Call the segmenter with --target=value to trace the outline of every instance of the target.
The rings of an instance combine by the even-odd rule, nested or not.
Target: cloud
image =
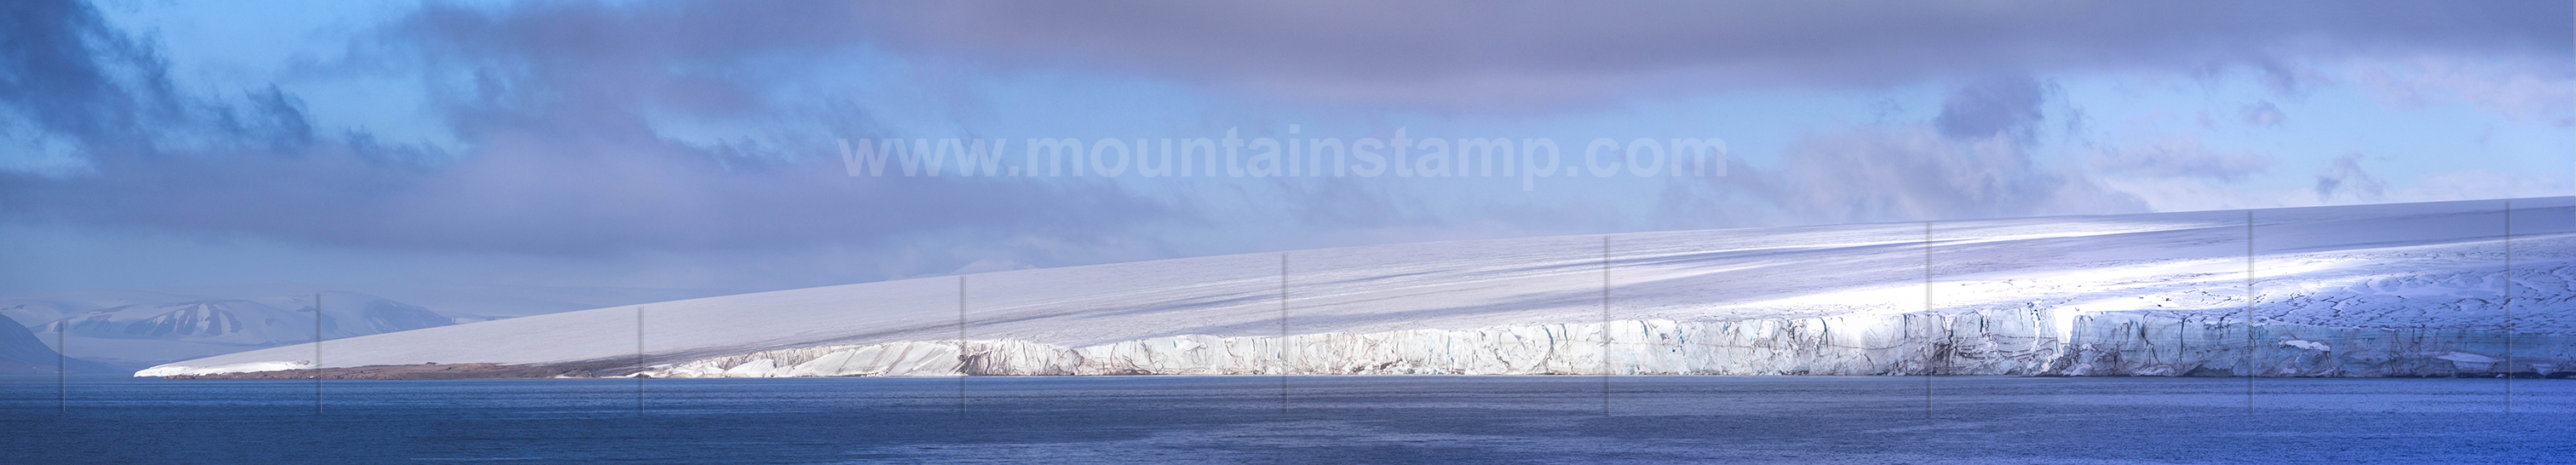
[[[1036,232],[1068,244],[1107,239],[1137,226],[1189,215],[1108,185],[955,178],[847,177],[836,159],[797,154],[829,153],[830,138],[871,136],[869,111],[855,106],[783,107],[766,92],[781,79],[754,72],[773,54],[823,48],[848,40],[844,20],[815,17],[804,3],[702,5],[624,10],[589,4],[544,4],[482,11],[433,5],[386,30],[383,41],[343,65],[365,64],[380,72],[425,74],[441,116],[466,140],[467,153],[433,157],[390,149],[362,131],[338,138],[319,138],[292,96],[276,89],[253,89],[237,100],[176,92],[153,49],[102,24],[96,11],[75,2],[8,2],[0,103],[45,134],[74,142],[88,168],[68,175],[0,170],[0,220],[256,236],[373,249],[590,255],[646,250],[790,249],[831,243],[901,248],[919,241],[953,244]],[[712,141],[691,140],[662,126],[657,115],[737,123],[784,115],[827,121],[817,130],[738,131]]]
[[[2389,194],[2390,200],[2412,202],[2521,198],[2576,195],[2576,186],[2563,179],[2550,179],[2526,173],[2499,172],[2484,170],[2463,170],[2419,175],[2414,179],[2413,186],[2401,189],[2393,189]]]
[[[2564,114],[2570,11],[2565,3],[2271,2],[1857,2],[1409,3],[985,2],[539,2],[470,6],[433,2],[304,70],[338,80],[416,83],[451,143],[432,148],[316,121],[291,89],[211,89],[175,82],[153,44],[109,27],[92,7],[69,0],[0,2],[0,144],[0,222],[259,238],[362,249],[587,257],[640,250],[677,254],[804,255],[890,277],[953,269],[976,260],[1047,265],[1156,257],[1176,248],[1151,229],[1176,222],[1207,228],[1211,216],[1268,221],[1282,242],[1339,234],[1332,244],[1590,231],[1625,219],[1608,206],[1433,205],[1419,192],[1337,186],[1215,186],[1188,195],[1249,188],[1300,204],[1251,214],[1214,209],[1277,206],[1279,199],[1202,203],[1186,195],[1131,192],[1109,182],[842,177],[830,140],[885,135],[896,124],[973,126],[948,114],[905,114],[888,100],[948,111],[973,106],[955,75],[1024,67],[1139,74],[1308,102],[1416,108],[1487,108],[1579,104],[1684,88],[1872,86],[1963,81],[1929,122],[1841,130],[1799,139],[1774,167],[1737,166],[1730,177],[1673,188],[1666,205],[1730,226],[2141,211],[2140,202],[2078,173],[2033,161],[2036,127],[2081,116],[2041,111],[2055,91],[2037,76],[2068,70],[2256,68],[2287,89],[2308,78],[2300,62],[2358,56],[2452,57],[2465,65],[2358,80],[2407,99],[2460,99],[2540,114]],[[2089,162],[2113,177],[2228,179],[2264,167],[2262,159],[2208,152],[2195,146],[2106,151]],[[2319,177],[2318,195],[2355,195],[2383,188],[2355,162]],[[886,71],[850,57],[883,51],[932,66]],[[854,78],[910,81],[871,90],[844,82]],[[2248,125],[2280,121],[2249,110]],[[2483,68],[2489,57],[2521,66]]]
[[[65,0],[37,0],[0,4],[0,44],[9,44],[0,55],[0,101],[20,123],[91,146],[118,147],[140,141],[139,131],[159,121],[178,117],[187,110],[173,98],[170,84],[159,71],[159,60],[146,45],[128,39],[106,26],[98,13],[84,4]]]
[[[2358,153],[2348,153],[2331,160],[2325,171],[2317,176],[2314,190],[2321,203],[2332,203],[2339,194],[2365,202],[2381,201],[2386,190],[2386,183],[2363,169],[2359,162],[2365,157]]]
[[[858,16],[890,43],[908,50],[1177,76],[1294,98],[1364,105],[1502,107],[1580,102],[1682,86],[1777,85],[1883,85],[1949,77],[2086,68],[2151,68],[2186,72],[2240,66],[2261,70],[2283,88],[2295,88],[2296,61],[2414,53],[2529,56],[2556,63],[2569,61],[2572,10],[2565,2],[2430,3],[2409,1],[2163,2],[2077,1],[1980,1],[1885,2],[1860,0],[1711,2],[1663,1],[1596,3],[1437,1],[1391,5],[1350,0],[1243,4],[1140,0],[1064,3],[971,0],[927,3],[870,3]]]
[[[1943,135],[1955,138],[1984,138],[2006,136],[2025,141],[2031,139],[2033,126],[2045,119],[2040,107],[2054,90],[2053,86],[2045,85],[2029,75],[2015,75],[1976,82],[1954,90],[1943,103],[1942,111],[1932,121],[1933,127]]]
[[[1678,216],[1689,226],[1751,226],[1987,218],[2147,211],[2145,203],[2134,196],[2104,188],[2079,171],[2044,166],[2032,157],[2036,127],[2046,119],[2042,109],[2056,91],[2053,86],[2028,76],[2002,76],[1972,82],[1954,89],[1944,102],[1943,111],[1927,122],[1897,126],[1861,126],[1800,138],[1784,149],[1782,166],[1770,169],[1731,164],[1728,177],[1711,179],[1706,189],[1668,188],[1660,202],[1668,223]],[[2108,158],[2112,164],[2138,171],[2208,171],[2209,175],[2235,176],[2233,161],[2204,162],[2184,160],[2182,169],[2156,165],[2173,161],[2164,152]]]
[[[2222,153],[2208,148],[2196,139],[2184,139],[2129,148],[2109,148],[2096,153],[2090,157],[2088,163],[2095,171],[2106,174],[2152,178],[2199,178],[2223,181],[2234,181],[2268,168],[2273,161],[2271,157],[2245,153]]]
[[[384,43],[353,57],[351,65],[379,66],[392,71],[455,76],[454,85],[439,89],[452,104],[492,106],[501,111],[552,110],[651,110],[724,117],[754,115],[761,110],[782,110],[767,88],[843,64],[826,58],[859,44],[864,36],[853,27],[849,5],[836,2],[693,2],[641,5],[611,5],[587,2],[532,2],[490,9],[436,3],[384,28]]]
[[[2576,64],[2558,57],[2542,58],[2518,57],[2462,57],[2425,54],[2354,67],[2349,73],[2362,89],[2384,100],[2405,106],[2420,106],[2455,102],[2468,104],[2515,118],[2543,121],[2563,126],[2576,126]]]
[[[1770,206],[1777,221],[1806,224],[1987,218],[2076,214],[2101,214],[2146,211],[2144,203],[2133,196],[2105,189],[2081,173],[2048,168],[2033,162],[2024,143],[2008,138],[1956,139],[1927,126],[1916,125],[1897,128],[1859,127],[1799,139],[1786,149],[1784,165],[1770,170],[1753,167],[1730,167],[1730,177],[1710,179],[1709,188],[1726,193],[1720,197]],[[1691,205],[1692,195],[1666,195],[1666,214],[1745,214],[1744,209]]]
[[[2268,128],[2279,128],[2285,120],[2285,116],[2271,101],[2259,101],[2246,107],[2241,111],[2244,123],[2249,127]]]
[[[181,94],[168,76],[164,61],[150,43],[132,38],[109,26],[95,9],[72,0],[31,0],[0,3],[0,130],[27,147],[55,145],[55,151],[76,153],[80,165],[101,157],[155,157],[177,152],[236,151],[288,152],[314,143],[316,136],[297,101],[275,88],[244,89],[235,97],[197,98]],[[35,172],[62,170],[28,170],[28,165],[47,150],[13,150],[0,155],[0,171]]]

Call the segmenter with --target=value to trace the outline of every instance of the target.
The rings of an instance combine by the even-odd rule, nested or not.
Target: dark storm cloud
[[[167,75],[164,62],[153,47],[109,27],[94,8],[70,0],[0,1],[0,128],[19,127],[38,137],[60,140],[98,157],[152,156],[169,149],[295,148],[311,142],[314,136],[297,101],[273,88],[246,90],[235,95],[209,99],[193,99],[180,95]]]
[[[914,49],[963,52],[1023,61],[1103,66],[1202,79],[1291,96],[1373,104],[1456,106],[1511,106],[1578,101],[1666,87],[1742,84],[1872,85],[2009,72],[2042,72],[2070,68],[2151,68],[2187,72],[2242,67],[2265,73],[2276,88],[2294,89],[2302,78],[2290,61],[2370,54],[2448,53],[2529,55],[2557,63],[2569,60],[2572,7],[2561,1],[2437,2],[2407,1],[1948,1],[1896,2],[1865,0],[1790,1],[1490,2],[1460,0],[1390,4],[1358,1],[1231,3],[1141,0],[1086,2],[969,1],[870,4],[864,16],[893,42]]]
[[[388,28],[384,50],[354,59],[374,66],[427,74],[451,73],[468,77],[441,88],[451,106],[490,106],[492,111],[539,116],[594,116],[574,113],[609,113],[649,109],[712,117],[755,115],[782,109],[762,100],[765,87],[794,79],[813,79],[815,71],[838,63],[823,56],[857,43],[850,9],[841,2],[706,2],[612,6],[593,3],[528,3],[494,10],[435,4]],[[474,120],[457,122],[469,130],[481,128]]]
[[[573,254],[636,250],[728,249],[970,240],[1035,232],[1072,244],[1180,213],[1107,187],[949,178],[849,177],[831,154],[829,138],[872,136],[867,110],[846,104],[823,110],[775,107],[759,92],[774,83],[763,63],[846,44],[846,11],[811,3],[693,5],[629,10],[585,4],[544,4],[495,10],[431,7],[394,26],[339,68],[426,78],[439,113],[466,144],[468,153],[432,157],[396,150],[364,132],[323,140],[290,94],[261,88],[227,99],[177,93],[149,44],[108,28],[88,5],[63,2],[9,2],[0,80],[7,109],[51,137],[69,140],[88,166],[80,172],[52,176],[0,170],[0,219],[250,235],[371,248]],[[711,121],[782,113],[825,120],[828,134],[736,134],[737,140],[688,143],[658,130],[647,115],[679,115]]]
[[[140,139],[139,132],[147,122],[177,117],[184,110],[171,98],[169,84],[160,73],[159,59],[149,49],[106,27],[97,13],[86,5],[67,1],[37,0],[0,4],[0,49],[0,100],[17,120],[47,132],[101,147]]]

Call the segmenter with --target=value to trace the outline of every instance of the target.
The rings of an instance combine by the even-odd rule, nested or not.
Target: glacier
[[[1925,375],[2382,377],[2395,376],[2480,376],[2567,377],[2576,366],[2576,337],[2531,334],[2516,338],[2466,331],[2335,328],[2298,325],[2248,325],[2126,314],[2078,317],[2074,333],[2051,332],[2049,310],[2027,312],[1901,315],[1703,323],[1662,320],[1521,326],[1472,330],[1416,330],[1363,334],[1323,334],[1264,337],[1173,336],[1082,347],[1065,347],[1011,340],[907,341],[776,350],[653,366],[640,372],[650,377],[733,378],[846,376],[1187,375]]]
[[[354,337],[304,345],[249,351],[156,366],[136,376],[437,363],[586,366],[597,376],[716,377],[1193,374],[1533,374],[2239,376],[2565,376],[2576,368],[2576,197],[2480,201],[1637,233],[1384,245],[1008,271],[747,294],[578,311]]]

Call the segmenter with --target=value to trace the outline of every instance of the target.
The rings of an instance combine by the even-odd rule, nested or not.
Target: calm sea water
[[[818,463],[999,462],[1106,463],[1752,462],[1767,463],[2571,463],[2576,455],[2576,380],[2517,380],[2510,414],[2501,379],[2257,379],[2250,408],[2244,379],[1947,377],[1926,379],[1875,377],[1623,377],[1610,380],[1606,400],[1599,377],[1294,377],[1250,377],[970,378],[894,379],[648,380],[607,380],[332,381],[321,384],[318,415],[311,381],[174,381],[79,377],[59,387],[52,376],[0,378],[0,456],[8,463]]]

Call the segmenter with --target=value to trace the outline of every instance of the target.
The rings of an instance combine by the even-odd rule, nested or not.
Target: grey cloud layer
[[[2259,69],[2295,81],[2285,61],[2369,54],[2511,55],[2561,65],[2568,61],[2571,7],[2565,2],[1670,2],[1288,2],[1221,5],[1197,2],[823,2],[537,3],[486,8],[432,5],[388,26],[330,70],[422,80],[437,115],[469,152],[433,157],[366,133],[327,134],[290,93],[269,87],[195,96],[178,91],[152,45],[107,27],[92,7],[68,0],[0,1],[0,105],[7,129],[72,146],[91,169],[63,176],[0,171],[0,221],[73,223],[271,236],[361,247],[572,254],[654,248],[737,248],[839,243],[881,248],[930,247],[991,237],[1054,245],[1116,240],[1141,225],[1194,220],[1193,206],[1100,187],[1015,181],[842,177],[833,160],[781,155],[833,153],[829,139],[905,136],[872,134],[874,114],[850,94],[778,95],[784,89],[825,89],[840,52],[875,46],[962,62],[1136,73],[1314,101],[1420,108],[1538,107],[1678,88],[1726,90],[1740,85],[1843,86],[1966,80],[1933,121],[1893,128],[1854,128],[1802,140],[1768,171],[1739,166],[1713,197],[1671,199],[1674,211],[1717,212],[1736,225],[1974,217],[2141,210],[2136,199],[2103,191],[2079,173],[2042,168],[2027,153],[2050,91],[2033,76],[2068,68]],[[1621,220],[1503,205],[1486,212],[1439,212],[1384,193],[1319,189],[1286,214],[1306,228],[1433,229],[1533,217],[1560,224],[1610,224]],[[2263,166],[2261,160],[2107,158],[2099,166],[2141,175],[2225,177]],[[712,141],[679,137],[656,125],[657,114],[758,128]],[[2376,182],[2354,167],[2319,179],[2319,195],[2359,192]],[[2280,124],[2279,114],[2248,112],[2247,124]],[[772,132],[783,119],[826,127]],[[1712,199],[1748,202],[1769,210],[1704,204]]]
[[[2023,140],[2031,139],[2036,124],[2043,120],[2042,105],[2055,90],[2054,86],[2041,83],[2034,77],[2022,75],[1996,78],[1973,83],[1956,90],[1944,101],[1942,111],[1932,121],[1933,127],[1943,135],[1955,138],[1978,138],[2009,136]]]
[[[241,90],[239,94],[199,100],[181,94],[167,75],[164,61],[153,46],[109,28],[95,10],[73,1],[34,0],[0,3],[0,134],[15,132],[18,152],[38,144],[66,146],[95,157],[149,156],[165,149],[201,150],[282,149],[310,144],[315,136],[297,102],[274,88]]]
[[[0,170],[0,221],[132,227],[202,233],[233,233],[371,248],[581,255],[629,250],[794,247],[819,243],[892,244],[928,236],[1005,237],[1016,231],[1045,231],[1072,242],[1112,234],[1125,225],[1171,218],[1176,211],[1109,188],[928,178],[849,178],[827,159],[781,155],[826,152],[809,138],[745,133],[739,143],[689,143],[656,131],[647,115],[657,113],[716,119],[797,111],[768,105],[758,94],[775,80],[734,74],[770,53],[791,54],[845,42],[842,21],[758,5],[627,10],[569,3],[492,11],[432,7],[391,28],[347,68],[401,75],[426,75],[440,117],[465,140],[470,153],[435,157],[389,149],[365,132],[320,139],[292,97],[273,89],[255,89],[239,100],[178,93],[151,46],[108,27],[88,4],[40,0],[8,3],[1,23],[0,107],[47,137],[64,140],[87,162],[86,170],[58,175]],[[842,122],[827,130],[865,134],[867,113],[854,109],[817,118]],[[732,30],[707,27],[706,20],[743,26]],[[797,17],[813,17],[811,24],[781,24]]]
[[[1702,185],[1669,188],[1661,206],[1673,226],[1699,227],[1960,219],[2147,211],[2145,202],[2132,195],[2105,188],[2079,170],[2043,166],[2031,154],[2046,117],[2044,110],[2057,93],[2054,85],[2028,76],[2001,76],[1952,88],[1940,113],[1927,121],[1889,126],[1857,126],[1801,138],[1785,149],[1783,165],[1773,169],[1743,167],[1730,169],[1730,177]],[[2186,166],[2166,166],[2160,153],[2141,157],[2109,155],[2096,159],[2097,168],[2110,172],[2149,172],[2164,176],[2233,176],[2250,167],[2178,157],[2171,159]]]
[[[2457,53],[2535,56],[2556,64],[2569,61],[2572,7],[2566,2],[2280,1],[1802,1],[1485,2],[1461,0],[1387,4],[1357,1],[1221,4],[1173,1],[1039,2],[969,1],[873,4],[862,15],[892,41],[912,48],[975,53],[1012,60],[1098,66],[1207,80],[1284,95],[1351,103],[1469,107],[1516,106],[1586,100],[1666,87],[1738,84],[1875,85],[1996,72],[2041,72],[2069,68],[2201,69],[2244,66],[2268,72],[2280,86],[2295,86],[2298,77],[2286,60],[2372,54]]]
[[[1786,165],[1772,171],[1747,168],[1718,187],[1752,194],[1745,199],[1769,206],[1801,223],[1831,223],[1987,218],[2076,214],[2103,214],[2147,211],[2144,203],[2133,196],[2104,189],[2079,172],[2050,168],[2034,163],[2022,142],[2006,137],[1963,139],[1947,137],[1925,126],[1893,128],[1861,127],[1807,138],[1788,148]]]

